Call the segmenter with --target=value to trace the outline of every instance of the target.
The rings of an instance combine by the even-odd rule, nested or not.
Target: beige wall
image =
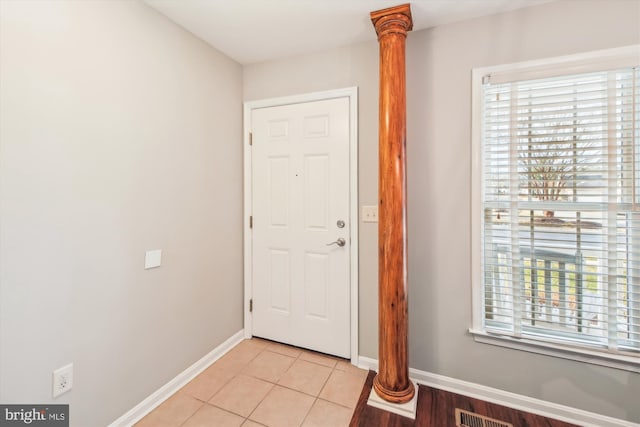
[[[0,1],[0,403],[51,403],[51,371],[65,364],[74,362],[75,388],[54,402],[71,404],[72,426],[98,426],[110,423],[242,328],[242,171],[241,148],[242,76],[241,67],[146,6],[134,1]],[[144,254],[147,249],[163,249],[163,266],[157,269],[143,270]]]
[[[471,68],[535,59],[640,43],[640,2],[633,0],[566,0],[522,10],[410,33],[407,44],[409,275],[410,299],[410,367],[628,420],[640,422],[640,406],[636,403],[640,390],[640,375],[628,372],[476,343],[467,331],[471,324],[470,211]],[[244,100],[251,100],[355,85],[360,87],[359,205],[376,204],[377,195],[377,43],[367,43],[321,53],[244,67]],[[360,355],[377,358],[377,227],[360,223]]]

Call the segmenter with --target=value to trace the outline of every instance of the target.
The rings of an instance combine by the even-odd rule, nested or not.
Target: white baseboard
[[[465,381],[428,372],[410,368],[409,375],[411,379],[420,384],[471,397],[520,410],[586,427],[640,427],[640,424],[558,404]],[[358,356],[359,368],[378,371],[378,360],[362,356]]]
[[[378,360],[363,356],[359,355],[358,358],[357,362],[357,366],[362,369],[369,370],[378,371]]]
[[[153,393],[133,408],[110,424],[109,427],[130,427],[141,419],[167,399],[221,357],[238,344],[244,339],[244,330],[240,330],[224,342],[210,352]]]

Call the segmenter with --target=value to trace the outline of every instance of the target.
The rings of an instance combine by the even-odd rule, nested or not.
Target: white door
[[[252,335],[343,357],[350,357],[350,277],[349,146],[349,97],[332,99],[251,110],[252,144],[253,267],[253,316]]]

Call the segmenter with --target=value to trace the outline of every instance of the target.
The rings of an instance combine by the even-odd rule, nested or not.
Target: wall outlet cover
[[[54,398],[59,396],[71,390],[73,383],[73,364],[68,364],[58,369],[53,372],[52,385],[52,394]]]

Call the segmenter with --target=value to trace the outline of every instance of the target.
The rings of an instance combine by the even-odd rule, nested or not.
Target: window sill
[[[617,369],[638,373],[640,373],[640,357],[636,357],[619,354],[612,354],[584,349],[524,338],[519,339],[503,335],[493,334],[480,330],[470,329],[469,332],[473,335],[476,342],[482,343],[556,357]]]

